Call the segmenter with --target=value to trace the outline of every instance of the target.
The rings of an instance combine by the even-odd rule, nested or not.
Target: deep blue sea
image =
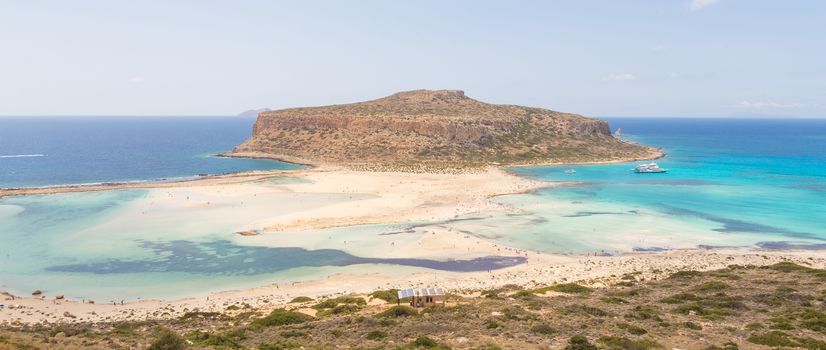
[[[163,179],[193,176],[199,174],[216,174],[249,170],[280,169],[294,168],[294,165],[268,160],[219,158],[212,155],[229,151],[250,136],[254,119],[235,117],[4,117],[0,119],[0,187],[24,187]]]

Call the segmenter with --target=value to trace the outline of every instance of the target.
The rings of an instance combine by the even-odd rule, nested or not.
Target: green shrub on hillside
[[[632,340],[624,337],[608,336],[603,336],[598,339],[598,343],[602,345],[605,350],[640,350],[657,349],[662,348],[662,345],[650,339]]]
[[[373,292],[369,295],[371,298],[380,299],[385,301],[389,303],[396,303],[399,301],[398,296],[398,289],[391,289],[387,290],[378,290]]]
[[[574,294],[578,294],[582,295],[591,293],[593,290],[590,288],[574,283],[566,283],[564,284],[559,284],[547,287],[535,289],[532,291],[536,294],[542,294],[548,291],[552,291],[561,293]]]
[[[250,325],[251,328],[256,328],[287,325],[294,324],[298,324],[313,320],[313,317],[302,313],[283,309],[276,309],[267,316],[263,318],[253,321]]]
[[[313,301],[313,299],[309,297],[305,296],[299,296],[294,298],[289,302],[292,303],[301,303],[306,302]]]
[[[390,308],[376,315],[377,317],[384,318],[393,318],[413,316],[418,315],[417,310],[411,307],[402,305],[398,305]]]
[[[187,348],[187,343],[182,337],[175,333],[165,328],[160,328],[157,332],[156,338],[151,344],[148,348],[148,350],[179,350]]]
[[[568,344],[564,349],[567,350],[598,350],[597,346],[589,342],[589,340],[584,336],[580,335],[576,335],[571,337]]]

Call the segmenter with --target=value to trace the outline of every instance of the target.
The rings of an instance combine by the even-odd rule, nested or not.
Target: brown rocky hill
[[[372,101],[340,105],[285,109],[260,113],[254,127],[252,138],[233,149],[233,156],[253,155],[293,160],[298,159],[309,161],[358,166],[372,165],[385,166],[419,166],[423,165],[466,166],[490,164],[522,164],[627,160],[650,158],[660,155],[657,149],[619,140],[611,136],[608,123],[578,115],[522,106],[489,104],[469,98],[460,90],[417,90],[398,93]]]

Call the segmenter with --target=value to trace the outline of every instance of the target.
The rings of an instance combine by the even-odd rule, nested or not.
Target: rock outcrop
[[[522,106],[488,104],[466,97],[464,92],[456,90],[418,90],[398,93],[380,99],[358,103],[329,106],[285,109],[260,113],[255,124],[252,137],[233,151],[236,155],[253,154],[264,156],[351,165],[413,166],[418,164],[456,166],[495,164],[521,164],[606,161],[650,158],[659,155],[658,150],[613,138],[607,122],[588,118],[578,115]]]

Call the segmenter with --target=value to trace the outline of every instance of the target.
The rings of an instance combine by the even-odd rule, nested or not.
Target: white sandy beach
[[[239,307],[245,304],[264,311],[287,306],[291,299],[298,296],[308,296],[316,298],[344,295],[364,295],[379,289],[442,286],[452,293],[472,296],[483,290],[513,284],[530,287],[575,281],[598,288],[620,280],[622,274],[633,273],[644,279],[659,279],[679,270],[710,270],[724,268],[730,265],[768,265],[783,261],[789,261],[817,268],[826,268],[826,256],[811,252],[764,252],[749,250],[720,250],[716,251],[680,251],[612,257],[592,256],[561,256],[528,253],[528,263],[514,267],[490,272],[465,273],[421,272],[406,274],[337,274],[326,278],[283,285],[274,284],[245,290],[222,292],[174,301],[148,300],[117,305],[102,303],[93,304],[76,300],[54,300],[53,295],[45,298],[2,296],[6,307],[0,314],[0,325],[13,325],[62,322],[88,322],[177,318],[190,311],[233,313],[226,309],[232,305]],[[513,250],[511,253],[524,254]]]

